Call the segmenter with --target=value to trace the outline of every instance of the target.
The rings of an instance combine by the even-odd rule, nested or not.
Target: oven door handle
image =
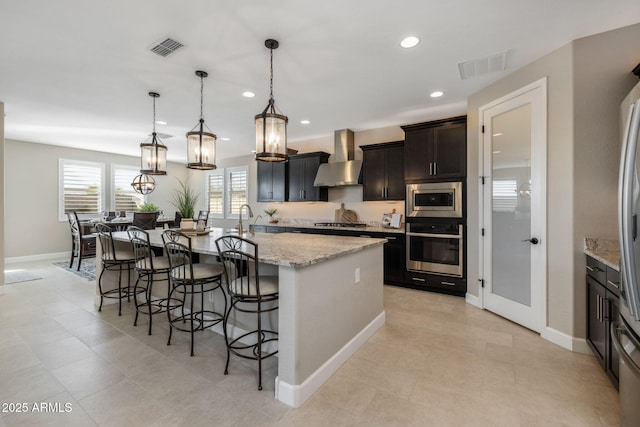
[[[407,232],[406,235],[409,236],[423,237],[438,238],[439,238],[462,239],[462,235],[456,234],[457,235],[449,234],[435,234],[421,233],[417,233]]]

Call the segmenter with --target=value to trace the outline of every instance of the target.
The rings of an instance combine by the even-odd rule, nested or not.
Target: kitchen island
[[[314,392],[385,322],[383,303],[383,246],[385,239],[282,233],[278,234],[256,233],[243,236],[259,244],[260,268],[279,276],[279,307],[275,321],[279,332],[278,347],[278,373],[275,386],[275,398],[293,407],[299,406]],[[206,235],[192,237],[192,250],[202,255],[202,261],[207,262],[207,256],[214,257],[217,253],[214,241],[231,230],[216,228]],[[161,230],[151,230],[150,239],[152,246],[162,246]],[[114,238],[127,239],[126,232],[114,233]]]

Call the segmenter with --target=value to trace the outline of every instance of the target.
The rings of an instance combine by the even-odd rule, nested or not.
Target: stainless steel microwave
[[[463,214],[462,202],[463,198],[462,193],[463,186],[461,181],[453,182],[440,182],[428,183],[408,184],[406,188],[407,217],[439,217],[462,218]]]

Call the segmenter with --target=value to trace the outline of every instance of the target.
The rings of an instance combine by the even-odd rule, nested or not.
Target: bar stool
[[[170,267],[167,257],[163,256],[156,256],[149,242],[149,234],[141,228],[134,226],[129,226],[127,232],[132,245],[133,252],[135,260],[135,267],[138,277],[134,286],[133,294],[136,313],[133,325],[137,326],[138,317],[140,313],[148,315],[149,319],[149,329],[148,334],[152,335],[152,315],[161,313],[179,306],[179,301],[175,300],[170,300],[168,296],[170,292]],[[152,294],[154,283],[164,281],[167,283],[167,298],[154,298]],[[144,293],[145,297],[143,301],[139,301],[138,296]]]
[[[276,355],[279,351],[271,343],[277,343],[279,332],[262,328],[262,314],[279,309],[276,303],[279,295],[278,276],[260,276],[258,265],[258,245],[251,241],[238,236],[229,235],[218,238],[215,243],[224,268],[227,291],[231,301],[230,307],[225,316],[225,330],[232,310],[236,310],[240,312],[255,314],[257,319],[257,328],[231,340],[227,339],[227,359],[224,374],[228,374],[229,359],[231,353],[243,358],[258,361],[258,390],[262,390],[262,360]]]
[[[172,333],[173,329],[191,333],[191,350],[190,355],[194,357],[194,333],[211,327],[220,323],[224,326],[225,314],[227,310],[227,299],[222,284],[223,266],[216,264],[194,263],[190,237],[174,230],[167,230],[162,235],[166,254],[168,258],[170,269],[171,290],[169,294],[169,301],[178,300],[180,306],[167,310],[170,329],[167,345],[171,344]],[[217,312],[212,309],[206,311],[204,295],[213,291],[220,289],[224,303],[224,309],[222,313]],[[198,308],[193,302],[199,297],[200,306]],[[226,329],[222,327],[226,342]]]
[[[123,242],[119,245],[114,241],[111,228],[104,224],[100,223],[96,225],[96,230],[102,251],[101,262],[102,260],[102,270],[98,279],[98,283],[100,295],[100,302],[99,311],[101,311],[104,298],[118,298],[118,312],[121,316],[122,299],[125,295],[130,302],[131,290],[130,286],[131,272],[131,268],[135,262],[135,257],[130,245]],[[114,271],[118,269],[118,288],[110,290],[104,291],[102,287],[102,279],[105,271]],[[122,288],[122,279],[123,267],[127,268],[127,285],[125,289]],[[144,292],[143,288],[137,292]]]

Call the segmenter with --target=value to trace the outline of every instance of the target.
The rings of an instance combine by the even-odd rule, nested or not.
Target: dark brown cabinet
[[[405,126],[401,126],[405,133],[404,164],[404,177],[406,181],[418,181],[462,178],[466,177],[466,116]]]
[[[257,161],[257,181],[258,185],[257,202],[280,202],[286,200],[288,191],[287,172],[287,166],[285,162],[269,162]]]
[[[398,141],[389,143],[368,145],[359,147],[363,150],[363,201],[369,201],[400,200],[404,200],[405,196],[404,169],[404,141]]]
[[[327,163],[330,155],[324,152],[314,152],[291,156],[290,155],[288,163],[289,173],[288,183],[289,195],[287,200],[292,202],[303,201],[328,201],[328,187],[314,187],[314,181],[320,164]]]
[[[611,323],[616,321],[618,316],[619,300],[619,273],[594,258],[587,256],[586,274],[587,294],[587,343],[603,368],[616,387],[618,386],[619,364],[618,355],[611,341],[610,330]]]

